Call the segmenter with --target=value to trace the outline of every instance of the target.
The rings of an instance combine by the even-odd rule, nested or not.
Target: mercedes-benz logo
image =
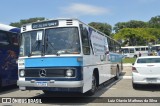
[[[39,76],[42,77],[46,77],[46,71],[47,70],[43,69],[39,71]]]

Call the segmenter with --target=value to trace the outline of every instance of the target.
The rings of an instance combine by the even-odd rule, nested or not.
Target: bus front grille
[[[25,69],[25,77],[66,77],[66,71],[69,69]],[[74,69],[74,73],[72,77],[75,77],[75,71]]]

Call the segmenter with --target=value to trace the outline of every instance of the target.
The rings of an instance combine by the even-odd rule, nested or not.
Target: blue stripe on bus
[[[82,66],[82,62],[78,62],[77,59],[79,57],[42,57],[38,58],[26,58],[25,61],[25,65],[26,69],[28,67],[38,67],[36,68],[41,67],[57,67],[62,66],[60,67],[65,66],[63,67],[68,66]]]
[[[114,63],[117,62],[121,62],[122,61],[122,57],[124,57],[120,54],[110,53],[110,61]]]
[[[12,32],[19,33],[20,33],[20,29],[18,28],[14,28],[8,31]]]

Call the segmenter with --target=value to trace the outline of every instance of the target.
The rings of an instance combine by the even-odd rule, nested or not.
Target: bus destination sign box
[[[33,23],[32,25],[32,29],[35,29],[49,27],[58,26],[59,25],[58,20],[52,20],[54,21],[49,21],[43,22]]]

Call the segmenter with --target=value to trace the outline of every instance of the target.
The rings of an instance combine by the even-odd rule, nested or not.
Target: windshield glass
[[[41,55],[42,49],[42,42],[43,34],[43,30],[38,30],[40,31],[35,31],[27,32],[22,34],[22,38],[21,39],[22,41],[20,49],[20,56],[28,56],[37,55]]]
[[[66,27],[68,28],[60,28],[48,29],[45,31],[46,35],[45,39],[46,41],[46,45],[45,45],[46,47],[45,54],[49,55],[52,54],[79,54],[80,52],[80,42],[78,32],[78,28],[70,27]]]
[[[122,52],[125,53],[129,53],[129,50],[128,49],[124,49],[123,47]]]
[[[138,59],[137,62],[138,63],[160,63],[160,58],[140,58],[142,59]]]
[[[74,27],[70,27],[62,28],[58,27],[60,28],[55,28],[43,30],[33,31],[22,33],[21,42],[22,42],[20,48],[20,56],[27,56],[44,55],[50,55],[55,54],[53,55],[68,54],[79,54],[80,52],[80,44],[78,28]]]

